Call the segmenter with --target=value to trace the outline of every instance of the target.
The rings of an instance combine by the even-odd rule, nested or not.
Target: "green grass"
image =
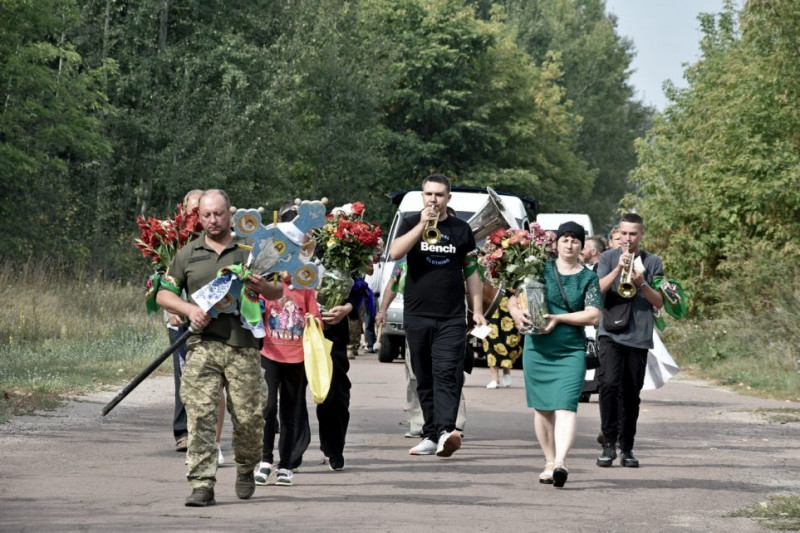
[[[682,369],[688,373],[730,388],[738,392],[776,399],[800,401],[800,377],[796,361],[800,355],[796,348],[800,339],[800,324],[788,324],[783,327],[768,315],[763,316],[734,317],[691,322],[687,320],[679,321],[671,320],[662,337],[670,352]]]
[[[734,512],[731,516],[738,517],[746,517],[751,518],[758,522],[762,527],[775,530],[794,531],[800,530],[800,495],[773,495],[768,497],[767,501],[757,503]]]
[[[106,386],[118,386],[122,381],[131,379],[150,363],[168,344],[168,338],[159,314],[148,318],[144,310],[143,289],[130,284],[87,282],[69,278],[47,268],[14,270],[7,265],[0,268],[0,297],[4,303],[0,313],[0,421],[8,420],[10,416],[54,408],[68,395],[94,391]],[[172,371],[169,363],[165,363],[160,370]]]

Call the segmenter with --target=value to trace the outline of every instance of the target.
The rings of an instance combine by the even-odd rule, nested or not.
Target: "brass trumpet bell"
[[[441,240],[441,233],[436,226],[437,226],[438,219],[435,220],[429,223],[423,231],[423,241],[430,245],[434,244],[438,244]]]
[[[618,294],[624,298],[629,299],[634,297],[637,291],[637,289],[633,283],[629,282],[621,282],[618,287]]]
[[[633,277],[634,259],[632,258],[627,269],[624,269],[620,275],[620,279],[617,291],[620,296],[627,299],[633,298],[637,292],[637,288],[632,281]],[[626,244],[626,254],[629,248]]]

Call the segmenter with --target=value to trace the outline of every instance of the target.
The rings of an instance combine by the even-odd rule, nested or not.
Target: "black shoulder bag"
[[[587,371],[589,369],[595,369],[599,367],[600,363],[595,339],[585,338],[585,358]],[[563,300],[565,304],[567,311],[571,313],[574,312],[568,302],[557,267],[554,262],[553,268],[558,286]]]
[[[633,298],[626,299],[610,288],[606,295],[602,317],[602,323],[604,328],[607,332],[616,333],[625,330],[628,326],[632,309]]]

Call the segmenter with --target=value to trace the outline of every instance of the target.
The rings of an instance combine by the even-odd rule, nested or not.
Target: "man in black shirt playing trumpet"
[[[448,457],[461,447],[461,436],[455,425],[463,381],[467,324],[466,319],[464,271],[466,256],[476,248],[474,235],[468,224],[447,212],[447,204],[451,197],[449,179],[441,174],[432,174],[424,179],[422,184],[423,210],[402,220],[390,250],[393,260],[407,256],[408,270],[404,294],[404,326],[413,370],[418,382],[418,392],[425,422],[420,443],[410,449],[409,454]],[[478,272],[474,271],[465,280],[476,325],[486,325],[481,295],[482,285]]]

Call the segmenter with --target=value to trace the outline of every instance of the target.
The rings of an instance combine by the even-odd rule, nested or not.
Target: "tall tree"
[[[544,209],[577,210],[590,213],[597,228],[603,227],[612,220],[615,207],[629,187],[627,181],[629,172],[637,165],[633,140],[643,135],[649,125],[653,111],[634,99],[629,79],[634,49],[630,40],[617,35],[615,17],[605,13],[605,0],[505,0],[509,23],[516,30],[517,42],[538,63],[549,62],[551,53],[560,58],[563,74],[559,80],[565,91],[565,98],[570,104],[570,110],[581,118],[575,151],[597,173],[589,202],[580,197],[546,205]]]
[[[109,147],[100,134],[100,115],[106,104],[103,94],[97,90],[105,65],[87,69],[74,43],[79,11],[74,0],[43,0],[37,3],[20,0],[0,0],[0,81],[0,195],[4,200],[0,205],[0,215],[14,227],[0,238],[0,254],[7,259],[19,260],[33,254],[71,263],[85,264],[89,249],[80,236],[85,229],[82,190],[82,172],[107,154]]]
[[[741,269],[742,251],[767,259],[777,252],[784,254],[797,252],[796,238],[800,229],[800,113],[800,56],[797,45],[800,34],[800,13],[791,0],[749,1],[738,19],[732,2],[726,2],[726,10],[717,17],[706,13],[700,17],[704,37],[701,43],[702,59],[686,70],[687,88],[668,91],[672,102],[639,149],[640,165],[634,176],[642,197],[630,200],[647,217],[649,229],[673,274],[692,283],[701,302],[715,304],[717,288]],[[764,271],[769,270],[770,260],[764,260]]]
[[[381,83],[366,60],[370,43],[362,38],[358,24],[358,5],[336,0],[301,0],[283,14],[280,34],[266,52],[272,59],[275,68],[269,80],[265,80],[256,97],[248,106],[256,123],[268,124],[272,135],[264,141],[273,157],[274,179],[280,186],[265,182],[261,189],[280,199],[300,195],[307,197],[328,197],[333,205],[358,200],[382,207],[389,184],[382,140],[384,128],[378,114],[377,86]],[[375,209],[370,209],[369,217],[377,214]]]
[[[575,128],[574,118],[561,103],[563,93],[553,80],[559,75],[557,62],[537,68],[517,47],[500,21],[476,19],[474,8],[452,0],[423,1],[419,0],[387,1],[382,0],[362,4],[364,26],[375,53],[371,63],[380,69],[378,75],[392,82],[381,98],[384,120],[390,131],[388,150],[392,174],[398,185],[417,186],[421,177],[434,170],[450,174],[462,183],[490,184],[563,202],[569,194],[586,198],[591,187],[591,177],[571,151]]]

